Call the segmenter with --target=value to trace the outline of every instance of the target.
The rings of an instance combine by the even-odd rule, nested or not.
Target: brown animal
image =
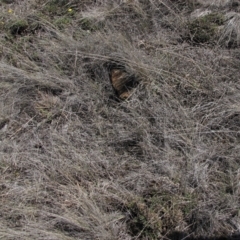
[[[110,79],[112,86],[115,91],[116,94],[119,99],[123,100],[127,99],[131,95],[132,91],[133,88],[137,86],[138,83],[133,76],[129,76],[129,74],[125,71],[123,69],[113,68],[110,72]]]

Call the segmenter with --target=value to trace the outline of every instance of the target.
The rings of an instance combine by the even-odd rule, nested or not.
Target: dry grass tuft
[[[230,12],[226,14],[227,21],[223,29],[219,40],[224,46],[231,47],[238,47],[240,43],[240,14],[235,12]]]
[[[240,126],[239,122],[240,110],[239,79],[240,75],[238,10],[232,10],[233,2],[217,1],[205,2],[159,0],[143,1],[85,1],[26,0],[1,3],[0,36],[0,227],[0,239],[110,239],[228,239],[235,234],[238,238],[240,221],[239,210],[240,184],[239,160]],[[204,17],[194,15],[198,9],[204,9],[209,12],[225,17],[212,37],[206,31],[207,27],[197,18]],[[186,28],[193,20],[192,15],[197,22],[194,34],[203,32],[209,40],[196,43],[196,38],[185,38],[189,32]]]

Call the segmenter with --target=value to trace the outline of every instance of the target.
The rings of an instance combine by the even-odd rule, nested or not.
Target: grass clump
[[[12,2],[10,13],[5,3],[0,6],[3,16],[4,26],[0,35],[0,151],[0,239],[47,239],[51,240],[68,239],[128,240],[133,239],[147,240],[206,239],[210,240],[229,239],[235,234],[239,240],[239,204],[240,190],[239,186],[240,100],[239,87],[240,71],[239,46],[237,41],[231,49],[226,49],[228,41],[225,24],[230,23],[234,38],[238,36],[238,13],[224,14],[230,10],[222,5],[217,12],[217,5],[208,6],[218,14],[210,14],[196,18],[191,33],[194,41],[184,41],[183,30],[188,19],[192,18],[191,12],[202,6],[191,1],[112,1],[108,0],[96,1],[50,1],[44,0],[32,1],[25,0]],[[215,39],[219,26],[223,39]],[[227,18],[223,20],[221,11]],[[194,39],[198,33],[202,36]],[[215,42],[220,44],[205,44]]]
[[[135,201],[137,202],[131,202],[129,203],[127,208],[129,212],[129,217],[128,224],[129,232],[131,236],[137,236],[141,238],[147,237],[148,238],[156,239],[160,237],[161,236],[162,228],[162,222],[159,216],[150,209],[149,209],[145,203],[140,201]]]
[[[59,29],[63,29],[67,27],[72,21],[72,19],[67,16],[63,16],[58,18],[54,21],[54,23]]]
[[[67,10],[67,9],[66,5],[70,2],[67,0],[61,0],[59,1],[53,0],[49,1],[45,4],[45,5],[43,10],[50,15],[56,16],[64,14]]]
[[[190,23],[188,27],[189,29],[189,33],[191,41],[198,44],[208,43],[212,43],[216,38],[216,36],[219,31],[219,26],[223,25],[224,23],[224,15],[220,13],[211,13],[204,16],[201,16],[197,18]]]
[[[14,22],[9,24],[8,28],[11,34],[15,36],[18,35],[22,35],[24,32],[25,31],[27,30],[29,26],[28,22],[24,19],[19,19],[21,20],[14,21]]]
[[[235,48],[239,46],[240,44],[240,17],[239,13],[229,12],[231,13],[226,14],[226,19],[227,17],[226,23],[221,31],[221,33],[219,39],[219,43],[223,46],[230,48]]]
[[[85,18],[84,18],[80,20],[80,26],[82,30],[89,31],[96,31],[98,28],[91,19]]]

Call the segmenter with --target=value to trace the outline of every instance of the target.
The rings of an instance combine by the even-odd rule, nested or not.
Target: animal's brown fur
[[[132,91],[133,85],[135,81],[129,77],[129,75],[124,70],[115,68],[111,70],[110,75],[110,80],[115,91],[117,95],[117,97],[123,100],[129,98],[130,95]]]

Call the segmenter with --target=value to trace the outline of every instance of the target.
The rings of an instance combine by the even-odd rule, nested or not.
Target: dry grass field
[[[72,240],[77,239],[92,240],[191,240],[240,239],[240,1],[234,0],[96,0],[0,0],[0,240]]]

